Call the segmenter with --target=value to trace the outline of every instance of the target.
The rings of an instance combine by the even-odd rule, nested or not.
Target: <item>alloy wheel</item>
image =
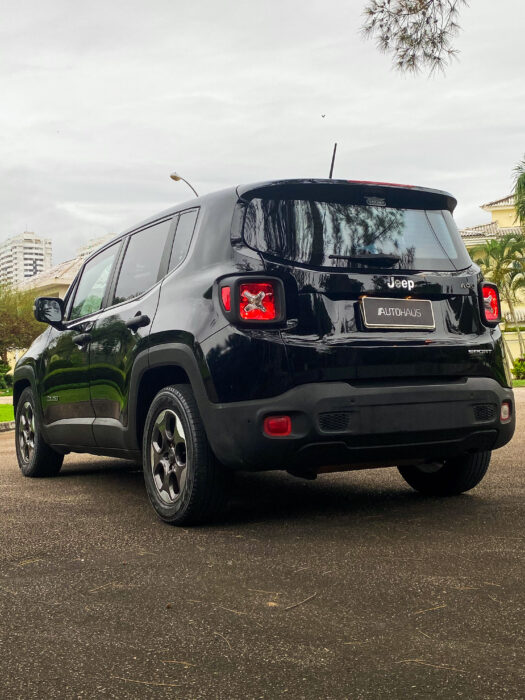
[[[186,438],[183,426],[179,417],[174,411],[167,409],[160,412],[155,421],[152,432],[151,441],[151,466],[153,481],[160,499],[167,505],[172,505],[181,499],[185,489],[187,478],[187,461]]]
[[[19,437],[18,435],[20,451],[25,462],[30,462],[35,450],[35,435],[36,431],[35,422],[35,416],[32,404],[28,401],[26,401],[22,408],[19,419]]]

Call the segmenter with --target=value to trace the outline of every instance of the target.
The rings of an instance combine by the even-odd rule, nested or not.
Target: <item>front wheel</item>
[[[58,474],[63,462],[64,456],[56,452],[44,441],[35,407],[35,398],[30,387],[23,390],[17,405],[15,424],[15,435],[17,459],[21,471],[24,476],[33,478],[54,476]]]
[[[456,495],[468,491],[478,485],[486,474],[491,458],[491,451],[484,451],[479,453],[458,456],[437,464],[407,466],[398,468],[401,475],[412,488],[426,495],[441,496]]]
[[[212,453],[192,391],[188,385],[173,385],[162,389],[153,400],[146,419],[143,442],[143,466],[146,489],[152,505],[162,520],[175,525],[194,524],[210,520],[220,512],[226,503],[228,474]]]

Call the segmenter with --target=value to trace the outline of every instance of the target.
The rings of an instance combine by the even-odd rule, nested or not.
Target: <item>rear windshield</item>
[[[296,199],[268,199],[254,198],[248,206],[244,224],[244,240],[250,246],[263,253],[305,265],[319,267],[366,267],[370,265],[401,269],[446,271],[467,268],[471,262],[449,210],[419,210]]]

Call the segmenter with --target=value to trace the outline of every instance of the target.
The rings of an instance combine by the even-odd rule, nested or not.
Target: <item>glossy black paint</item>
[[[101,310],[73,322],[66,320],[82,269],[66,298],[64,328],[46,329],[16,366],[14,402],[28,383],[38,396],[45,438],[58,449],[124,456],[139,455],[145,412],[156,391],[169,383],[190,382],[214,451],[231,467],[278,468],[284,465],[278,454],[294,457],[314,443],[332,444],[333,439],[317,431],[315,414],[306,418],[311,424],[300,445],[261,438],[260,416],[266,411],[287,409],[300,416],[303,391],[324,394],[344,383],[344,402],[349,390],[359,406],[376,384],[387,394],[411,399],[417,386],[415,404],[421,408],[422,396],[440,383],[452,392],[462,385],[466,393],[461,395],[461,436],[452,437],[447,449],[470,449],[484,437],[495,447],[511,439],[514,422],[507,426],[469,424],[470,404],[489,394],[494,402],[512,398],[500,330],[482,322],[480,299],[481,272],[473,263],[464,269],[441,272],[388,269],[312,268],[259,253],[244,242],[242,231],[244,214],[251,198],[271,193],[291,197],[312,187],[360,201],[364,197],[382,197],[393,206],[420,206],[430,210],[454,210],[456,200],[446,193],[423,189],[334,181],[305,180],[271,182],[229,189],[201,197],[155,216],[116,238],[121,241]],[[112,306],[113,294],[129,235],[165,220],[172,220],[156,284],[138,297]],[[225,313],[219,296],[220,283],[245,277],[266,279],[269,275],[280,280],[284,290],[286,317],[268,327],[239,321]],[[432,331],[365,328],[358,300],[364,295],[406,298],[408,280],[414,283],[409,296],[431,300],[437,328]],[[177,268],[168,272],[178,212],[198,208],[198,217],[187,256]],[[356,435],[338,438],[344,447],[333,460],[360,461],[366,455],[384,459],[386,454],[373,453],[374,432],[366,420],[361,427],[369,439],[355,443]],[[409,438],[421,460],[435,448],[435,436],[422,448],[426,429],[422,424],[419,436]],[[255,460],[239,445],[258,445],[258,456]],[[399,443],[392,454],[410,450]],[[333,397],[333,406],[340,404],[341,392]],[[284,400],[282,396],[297,397],[298,404]],[[241,424],[249,443],[239,436]]]

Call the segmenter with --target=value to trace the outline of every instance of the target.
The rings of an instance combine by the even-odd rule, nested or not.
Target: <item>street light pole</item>
[[[191,190],[192,190],[196,197],[200,197],[199,196],[197,192],[193,186],[184,178],[177,173],[175,172],[174,172],[170,174],[170,178],[175,181],[182,181],[189,186]]]

